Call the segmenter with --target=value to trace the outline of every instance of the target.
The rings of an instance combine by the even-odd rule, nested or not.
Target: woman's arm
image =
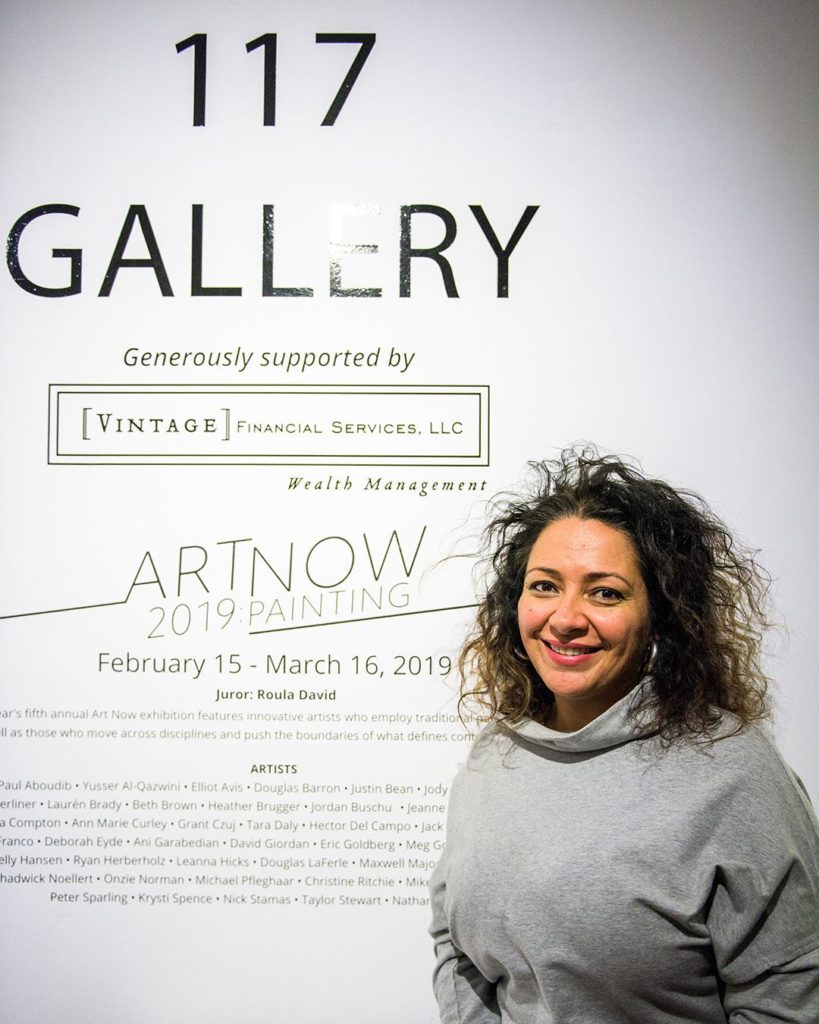
[[[468,957],[454,943],[450,934],[446,904],[446,888],[447,854],[445,850],[434,872],[430,883],[431,901],[433,916],[430,932],[435,944],[436,964],[433,976],[433,986],[439,1008],[441,1024],[500,1024],[501,1018],[497,1003],[495,985],[486,979]]]
[[[819,1019],[819,949],[816,949],[768,971],[746,984],[727,986],[724,995],[724,1007],[731,1024],[815,1024]]]
[[[819,833],[814,813],[800,784],[774,753],[776,758],[749,759],[744,785],[725,803],[722,827],[731,836],[723,841],[723,853],[734,847],[717,867],[707,920],[718,970],[724,986],[723,1003],[730,1024],[817,1024],[819,1020]]]

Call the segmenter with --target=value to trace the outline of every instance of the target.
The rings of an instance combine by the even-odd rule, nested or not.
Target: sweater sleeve
[[[708,917],[717,968],[724,987],[723,1001],[729,1024],[816,1024],[819,1020],[819,833],[814,813],[802,789],[786,769],[769,764],[766,771],[748,780],[737,802],[741,817],[733,816],[735,854],[718,866]]]
[[[724,995],[724,1005],[730,1024],[815,1024],[819,1019],[819,948],[814,950],[785,964],[767,971],[748,983],[727,986]]]
[[[447,852],[446,848],[430,881],[432,916],[430,931],[435,944],[436,964],[433,976],[433,987],[439,1008],[441,1024],[500,1024],[501,1018],[497,1003],[496,986],[485,978],[468,956],[456,946],[450,933],[446,905]]]

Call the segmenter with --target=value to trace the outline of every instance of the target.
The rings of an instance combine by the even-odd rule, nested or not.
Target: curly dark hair
[[[565,450],[557,460],[529,463],[538,480],[532,496],[499,498],[484,536],[490,573],[487,589],[478,609],[475,627],[460,652],[461,710],[472,708],[477,717],[515,720],[526,715],[545,723],[555,700],[521,650],[517,611],[529,553],[542,530],[555,521],[571,517],[596,520],[624,532],[632,541],[648,594],[655,647],[649,668],[655,686],[644,688],[632,711],[643,728],[669,741],[686,736],[709,739],[725,710],[737,716],[737,726],[768,717],[767,678],[760,665],[761,639],[769,624],[765,608],[770,579],[750,552],[739,549],[725,525],[698,495],[643,475],[632,462],[588,448]]]

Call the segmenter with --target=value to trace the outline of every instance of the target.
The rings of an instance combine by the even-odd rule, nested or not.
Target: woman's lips
[[[581,645],[560,645],[541,639],[547,655],[552,660],[561,665],[577,665],[585,663],[597,653],[598,648]]]

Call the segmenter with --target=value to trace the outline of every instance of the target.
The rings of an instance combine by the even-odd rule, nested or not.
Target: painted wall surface
[[[817,801],[816,626],[817,6],[793,2],[422,2],[30,3],[0,8],[4,183],[0,203],[8,257],[2,276],[2,635],[0,893],[6,917],[0,971],[7,1020],[51,1024],[98,1020],[144,1024],[433,1022],[425,881],[442,845],[448,785],[469,744],[456,715],[452,663],[473,611],[474,587],[471,552],[491,495],[521,482],[527,464],[582,439],[639,458],[647,471],[703,493],[773,573],[776,610],[789,632],[773,640],[769,666],[778,683],[777,738]]]

